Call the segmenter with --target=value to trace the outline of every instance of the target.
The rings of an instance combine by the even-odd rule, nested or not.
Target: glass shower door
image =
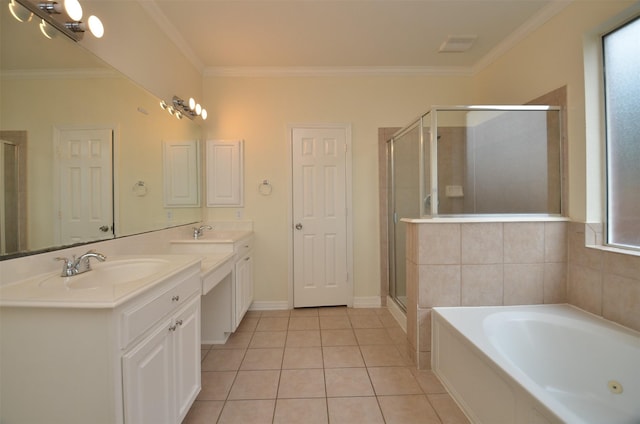
[[[419,121],[416,124],[391,139],[389,143],[390,161],[389,170],[391,192],[389,196],[389,267],[390,295],[405,311],[407,306],[406,274],[406,224],[400,220],[404,218],[420,218],[421,179],[420,158],[421,153],[420,142],[421,135]]]

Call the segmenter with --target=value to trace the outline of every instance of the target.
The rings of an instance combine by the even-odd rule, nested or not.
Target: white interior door
[[[294,307],[345,305],[349,303],[347,224],[347,128],[292,128],[293,225],[293,289]]]
[[[60,243],[65,244],[105,239],[113,237],[113,203],[112,167],[113,129],[60,129],[58,135],[58,148],[59,202]]]

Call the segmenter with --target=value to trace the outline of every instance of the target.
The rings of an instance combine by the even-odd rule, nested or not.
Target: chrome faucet
[[[83,273],[91,270],[90,258],[94,258],[101,262],[106,261],[106,256],[93,250],[91,250],[77,258],[74,254],[71,259],[63,257],[57,257],[53,260],[63,261],[63,266],[61,274],[61,277],[68,277]]]
[[[206,230],[212,230],[213,228],[212,226],[208,225],[203,225],[198,228],[194,227],[193,228],[193,236],[196,240],[203,235],[205,229]]]

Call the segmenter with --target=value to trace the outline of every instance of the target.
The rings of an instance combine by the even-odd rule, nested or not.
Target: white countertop
[[[119,256],[109,257],[105,263],[92,263],[93,270],[76,276],[68,277],[60,277],[58,271],[38,275],[0,287],[0,307],[42,307],[65,308],[112,308],[116,307],[169,278],[191,267],[197,268],[200,264],[202,257],[195,255],[136,255],[134,256]],[[102,284],[95,286],[89,284],[87,288],[72,288],[78,281],[86,282],[91,277],[91,273],[118,261],[134,261],[137,260],[151,260],[162,264],[156,271],[148,275],[118,284]]]
[[[233,243],[252,236],[253,232],[252,231],[240,230],[218,231],[215,230],[211,231],[206,231],[197,239],[191,238],[185,239],[171,240],[171,244],[200,244]]]

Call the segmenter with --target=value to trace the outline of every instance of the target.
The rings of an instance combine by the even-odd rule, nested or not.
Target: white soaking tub
[[[525,423],[529,424],[548,423],[640,424],[640,334],[569,305],[533,305],[506,307],[442,307],[432,309],[432,368],[473,423],[498,424]]]

